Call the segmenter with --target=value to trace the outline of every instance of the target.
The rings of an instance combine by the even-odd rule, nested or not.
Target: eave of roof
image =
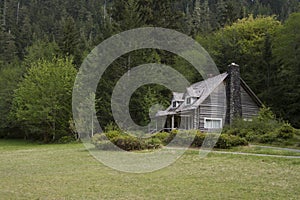
[[[171,115],[175,114],[179,112],[187,111],[196,109],[219,85],[225,80],[228,75],[227,73],[224,73],[219,75],[194,84],[187,88],[187,92],[184,94],[182,98],[186,97],[184,96],[189,96],[193,97],[198,98],[193,104],[187,105],[183,102],[178,108],[174,109],[171,105],[167,110],[158,112],[156,115],[157,117],[162,116]],[[176,93],[176,95],[179,94],[183,94],[181,93]],[[184,99],[181,100],[184,102]]]
[[[176,113],[187,111],[191,111],[197,109],[209,96],[228,76],[228,73],[224,73],[219,75],[194,84],[187,88],[187,89],[186,93],[173,93],[177,96],[173,98],[177,101],[185,102],[184,98],[187,96],[198,98],[193,104],[187,105],[183,103],[178,107],[173,109],[172,105],[167,109],[164,111],[159,111],[156,115],[156,117],[171,115],[178,114]],[[241,77],[240,79],[241,81],[241,85],[254,101],[261,108],[263,104],[260,100],[246,83]],[[181,97],[182,99],[179,98]]]
[[[243,88],[250,96],[260,108],[261,106],[262,108],[263,104],[261,101],[255,94],[247,84],[242,78],[240,78],[241,82],[241,85]]]

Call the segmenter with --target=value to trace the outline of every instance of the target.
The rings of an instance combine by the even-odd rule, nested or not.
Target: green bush
[[[233,137],[235,136],[230,136],[228,137],[232,140],[231,141],[232,146],[245,146],[249,144],[247,140],[244,138],[237,136]]]
[[[224,133],[231,135],[236,135],[242,137],[246,137],[250,131],[253,131],[255,134],[260,135],[266,134],[270,132],[274,132],[275,129],[281,127],[282,123],[281,121],[276,120],[275,116],[269,108],[265,107],[261,108],[259,113],[257,117],[253,117],[251,121],[246,121],[242,119],[237,119],[232,123],[230,128],[227,127],[223,132]]]
[[[118,125],[112,122],[108,124],[107,124],[104,130],[105,130],[106,134],[107,133],[111,131],[116,131],[121,132],[121,131],[118,126]]]
[[[146,148],[145,147],[144,141],[135,137],[127,135],[120,135],[112,139],[112,142],[120,148],[126,151],[142,150]]]
[[[178,132],[176,136],[176,140],[171,142],[173,145],[180,146],[188,144],[191,140],[191,137],[195,138],[194,139],[191,146],[196,147],[202,147],[204,140],[206,141],[205,145],[208,147],[214,146],[216,148],[220,148],[224,149],[236,146],[247,145],[249,145],[248,144],[247,140],[238,136],[234,135],[222,134],[219,136],[218,134],[208,133],[203,133],[198,130],[192,130],[188,131]]]
[[[174,146],[184,146],[191,145],[195,137],[196,133],[196,131],[194,130],[191,130],[187,131],[177,131],[176,134],[175,134],[171,132],[170,134],[170,138],[171,142],[170,144]]]
[[[220,135],[218,134],[210,133],[206,133],[205,136],[205,144],[202,144],[202,147],[206,147],[204,148],[211,147],[217,147],[216,144],[217,146],[218,137],[220,137]],[[201,147],[200,145],[199,147]]]
[[[235,145],[232,145],[232,137],[236,137],[238,136],[223,134],[221,134],[216,144],[216,148],[227,149],[233,146]]]
[[[166,145],[171,141],[171,137],[170,133],[165,132],[161,132],[156,134],[152,137],[155,138],[161,141],[162,143],[162,144]]]
[[[245,139],[238,136],[225,134],[221,134],[216,144],[216,148],[218,148],[225,149],[237,146],[243,146],[248,145],[248,143]]]
[[[124,135],[121,131],[117,130],[113,130],[109,131],[105,133],[98,133],[94,135],[92,139],[92,144],[94,141],[98,141],[111,140],[111,141],[115,138],[121,135]]]
[[[158,149],[162,147],[162,141],[160,139],[156,138],[150,138],[146,140],[145,141],[146,149]]]
[[[64,136],[62,137],[58,140],[59,145],[60,144],[66,144],[71,143],[76,141],[75,137],[73,136]]]
[[[111,140],[114,138],[115,138],[121,135],[124,135],[124,133],[123,133],[119,130],[111,130],[106,133],[105,134],[108,139]]]
[[[270,144],[276,141],[277,139],[277,134],[272,132],[269,132],[269,133],[259,136],[259,137],[258,139],[260,143],[268,143]]]
[[[105,134],[95,134],[92,139],[92,144],[94,144],[99,141],[103,141],[107,140],[107,138]]]
[[[117,147],[116,147],[113,145],[112,144],[109,140],[103,140],[101,141],[102,140],[92,143],[95,145],[96,149],[101,150],[118,150]]]
[[[192,144],[192,146],[197,147],[201,147],[206,136],[205,134],[199,131],[198,131],[195,136],[195,138]]]
[[[279,128],[276,130],[277,136],[278,138],[285,139],[289,139],[294,137],[295,133],[295,129],[289,124],[286,123],[284,124]]]
[[[222,132],[229,135],[233,135],[242,137],[246,137],[246,136],[248,132],[249,131],[245,128],[233,128],[231,129],[226,130],[228,131],[224,131]]]
[[[253,130],[249,130],[251,131],[248,131],[245,137],[245,138],[248,142],[252,142],[259,141],[260,137],[260,136],[256,134]]]
[[[92,139],[92,144],[94,144],[97,149],[102,150],[115,150],[119,149],[113,145],[115,145],[122,149],[126,151],[131,151],[149,149],[156,149],[161,148],[162,144],[161,140],[157,138],[153,137],[147,139],[139,138],[129,135],[120,132],[120,131],[113,130],[106,133],[96,134]]]
[[[279,120],[276,120],[275,116],[269,108],[263,107],[260,111],[258,116],[253,118],[252,121],[245,121],[242,119],[238,119],[233,122],[230,127],[228,126],[223,129],[223,134],[238,136],[243,138],[250,142],[270,143],[277,142],[287,142],[288,139],[293,138],[296,133],[295,129],[289,124],[283,122]]]

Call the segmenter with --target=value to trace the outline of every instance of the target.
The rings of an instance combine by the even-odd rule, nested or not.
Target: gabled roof
[[[184,96],[183,98],[184,94],[185,93],[181,93],[173,92],[173,101],[180,101],[178,102],[184,101]]]
[[[173,108],[171,104],[165,111],[158,111],[156,115],[156,117],[162,116],[173,115],[180,112],[189,111],[197,109],[211,94],[228,76],[228,73],[224,73],[219,75],[191,85],[191,86],[187,88],[185,93],[180,93],[174,92],[173,95],[173,100],[180,102],[183,102],[179,107],[175,108]],[[255,94],[245,82],[240,77],[241,83],[241,87],[245,88],[244,89],[250,96],[257,105],[261,107],[263,104]],[[185,98],[187,97],[191,97],[196,99],[196,100],[193,104],[187,105],[185,102]]]
[[[263,105],[263,103],[261,101],[255,94],[251,89],[242,78],[240,78],[241,82],[241,85],[245,91],[249,94],[253,101],[260,107],[264,106]]]
[[[157,118],[159,116],[173,115],[177,113],[182,111],[193,110],[197,108],[215,89],[216,88],[221,84],[228,75],[227,73],[223,73],[223,74],[216,76],[194,84],[189,87],[186,89],[186,93],[173,93],[174,95],[173,100],[183,102],[185,101],[185,97],[190,97],[197,98],[196,102],[192,104],[188,105],[186,103],[182,103],[178,108],[173,108],[172,105],[167,109],[164,111],[160,111],[156,114]]]
[[[228,75],[227,73],[224,73],[219,75],[194,84],[190,86],[187,90],[188,91],[192,91],[191,93],[195,95],[191,96],[192,97],[197,98],[197,99],[193,104],[187,105],[184,103],[176,110],[178,111],[182,111],[193,110],[197,108],[203,102],[225,79]]]

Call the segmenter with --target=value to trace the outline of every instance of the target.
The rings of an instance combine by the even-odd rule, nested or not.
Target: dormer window
[[[175,108],[177,107],[177,102],[175,101],[172,102],[172,107]]]
[[[190,105],[192,101],[191,97],[188,97],[186,100],[186,104],[189,105]]]

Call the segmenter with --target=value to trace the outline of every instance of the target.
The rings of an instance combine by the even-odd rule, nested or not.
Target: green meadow
[[[130,174],[116,171],[105,166],[92,157],[82,144],[63,144],[41,145],[20,141],[0,140],[0,199],[298,199],[300,195],[300,159],[265,157],[211,153],[204,159],[200,158],[197,150],[189,150],[178,160],[170,166],[161,170],[144,174]]]

